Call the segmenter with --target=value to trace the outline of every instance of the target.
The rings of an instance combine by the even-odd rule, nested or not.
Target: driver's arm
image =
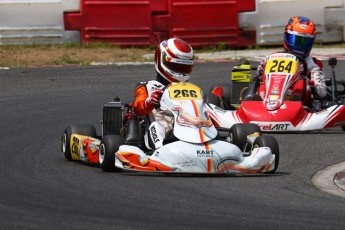
[[[327,94],[327,89],[325,81],[325,76],[323,72],[321,71],[319,67],[315,67],[311,69],[311,80],[315,81],[314,82],[315,92],[318,96],[322,97],[325,97]]]
[[[318,59],[309,57],[306,61],[307,61],[308,67],[310,71],[310,79],[314,82],[315,92],[318,96],[323,97],[325,97],[327,94],[327,89],[325,81],[325,76],[322,70],[323,65],[322,64]]]
[[[133,107],[136,114],[140,116],[145,116],[149,114],[152,110],[151,108],[146,108],[145,103],[145,102],[148,97],[148,93],[145,85],[141,84],[138,84],[135,90],[134,95],[134,100]]]

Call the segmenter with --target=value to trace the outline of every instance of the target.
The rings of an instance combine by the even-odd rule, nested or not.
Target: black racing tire
[[[241,123],[239,124],[235,124],[230,128],[229,132],[230,142],[237,146],[243,151],[245,151],[245,147],[247,146],[247,136],[250,134],[256,133],[257,132],[261,137],[262,133],[261,130],[258,125],[250,123]]]
[[[206,99],[206,102],[209,103],[216,105],[224,109],[228,109],[231,108],[231,94],[232,84],[230,83],[227,83],[223,84],[214,85],[210,88],[210,92]],[[210,93],[215,89],[217,88],[220,87],[223,89],[222,92],[222,97],[223,105],[218,97]]]
[[[271,150],[272,154],[276,155],[275,156],[275,166],[273,170],[267,173],[273,173],[277,170],[279,163],[279,147],[278,143],[274,137],[265,135],[266,136],[260,136],[256,138],[253,144],[253,148],[258,147],[269,147]]]
[[[94,126],[90,124],[76,124],[72,125],[68,125],[64,131],[62,135],[61,146],[61,150],[64,154],[66,160],[71,161],[73,160],[72,157],[71,153],[70,144],[72,134],[76,134],[97,138],[97,134],[96,130]]]
[[[120,169],[115,167],[115,154],[123,143],[123,142],[122,138],[118,135],[106,135],[101,141],[99,149],[99,164],[101,168],[104,172],[118,172],[123,171]]]

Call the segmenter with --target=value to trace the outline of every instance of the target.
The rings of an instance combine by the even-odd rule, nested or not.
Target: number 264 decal
[[[290,60],[270,60],[270,61],[268,64],[266,71],[268,71],[269,73],[278,72],[293,73],[297,72],[296,71],[297,62]]]

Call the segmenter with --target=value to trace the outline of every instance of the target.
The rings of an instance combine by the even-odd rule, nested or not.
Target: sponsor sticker
[[[214,156],[214,151],[212,150],[197,150],[197,157],[202,157],[213,158]]]
[[[259,126],[262,131],[287,131],[291,125],[291,123],[262,123],[256,122],[252,122],[250,123],[255,123]]]
[[[150,129],[152,139],[154,143],[157,143],[159,140],[155,126],[152,126]]]

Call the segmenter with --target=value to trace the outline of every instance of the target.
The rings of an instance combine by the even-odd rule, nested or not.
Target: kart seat
[[[163,145],[168,144],[173,142],[178,141],[178,138],[175,137],[173,133],[173,129],[171,129],[167,131],[165,138],[163,141]]]

